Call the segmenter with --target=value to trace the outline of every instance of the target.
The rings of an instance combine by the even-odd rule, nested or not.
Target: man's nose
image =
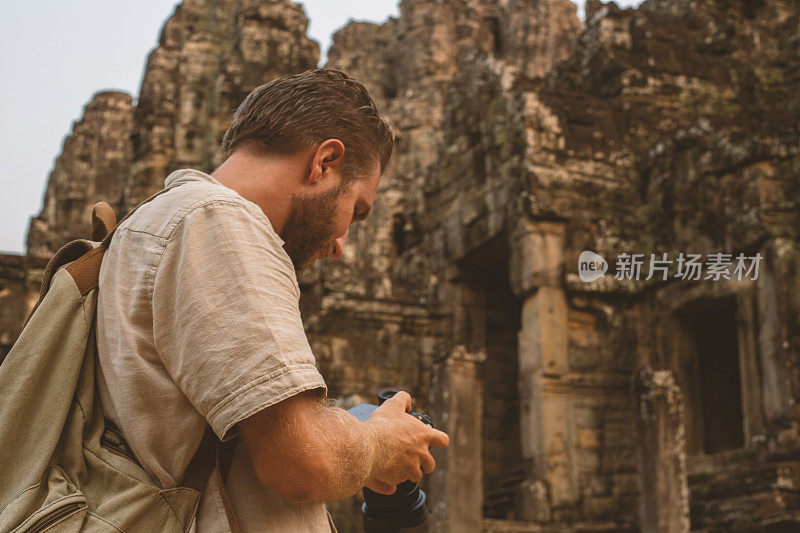
[[[334,259],[340,259],[344,253],[344,249],[347,238],[349,231],[349,227],[348,230],[340,237],[334,240],[334,244],[332,252],[330,257]]]

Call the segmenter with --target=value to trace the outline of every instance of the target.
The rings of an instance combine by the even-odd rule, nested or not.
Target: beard
[[[341,185],[330,191],[314,195],[296,195],[291,200],[288,217],[280,236],[284,241],[284,248],[293,263],[295,270],[298,274],[311,263],[312,259],[318,254],[328,255],[327,252],[333,249],[334,232],[334,220],[339,200],[346,188]]]

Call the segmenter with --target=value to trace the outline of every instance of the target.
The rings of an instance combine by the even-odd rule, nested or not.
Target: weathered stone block
[[[640,512],[640,525],[645,532],[684,533],[690,530],[688,490],[682,396],[670,371],[664,370],[654,371],[646,367],[637,374],[634,387],[638,405],[638,421],[640,443],[640,489],[643,497]]]
[[[510,238],[510,279],[512,288],[517,295],[524,295],[541,286],[554,287],[560,286],[563,273],[563,251],[565,235],[565,224],[556,222],[520,220]]]
[[[567,306],[563,290],[547,287],[542,287],[523,304],[522,315],[522,327],[519,335],[520,357],[520,369],[537,368],[545,375],[563,375],[569,371],[567,352],[568,341]]]

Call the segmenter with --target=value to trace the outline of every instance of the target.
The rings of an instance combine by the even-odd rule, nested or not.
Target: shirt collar
[[[191,181],[204,181],[223,186],[223,185],[210,175],[195,169],[181,169],[173,172],[165,179],[164,184],[165,188]]]

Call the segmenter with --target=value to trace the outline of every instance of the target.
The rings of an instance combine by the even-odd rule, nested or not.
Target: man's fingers
[[[396,490],[396,486],[384,482],[374,478],[369,480],[366,486],[371,490],[380,494],[389,495],[393,494]]]
[[[416,483],[420,482],[423,476],[423,472],[418,466],[417,468],[409,472],[407,479],[415,483]]]
[[[435,468],[435,461],[430,453],[426,453],[422,458],[421,463],[421,470],[426,474],[430,474]]]
[[[403,407],[405,412],[410,412],[412,405],[412,398],[410,394],[405,391],[399,391],[388,401],[395,401],[400,403]]]
[[[434,429],[431,437],[429,440],[429,446],[432,448],[446,448],[449,444],[449,436],[445,433]]]

